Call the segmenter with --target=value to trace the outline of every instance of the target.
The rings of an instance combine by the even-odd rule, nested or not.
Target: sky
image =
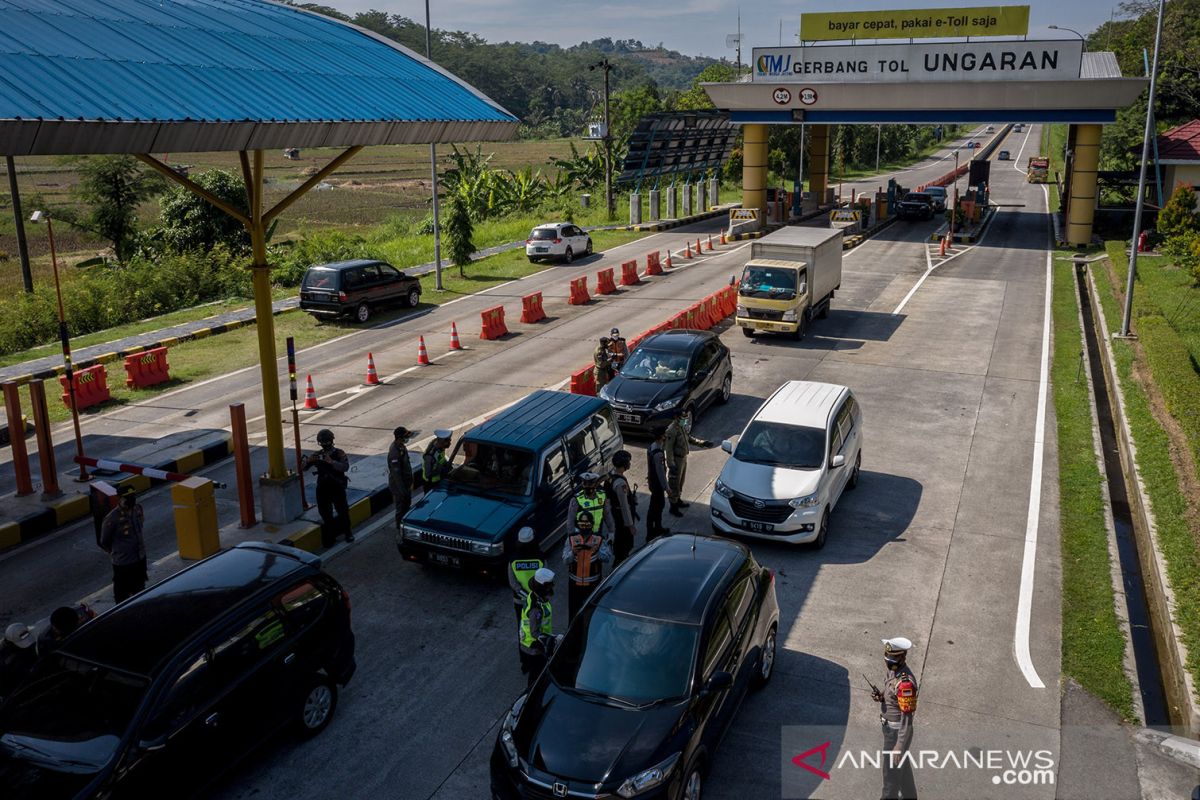
[[[737,31],[738,0],[520,0],[429,0],[433,28],[474,32],[489,41],[543,41],[568,46],[603,37],[638,40],[648,46],[662,45],[686,54],[734,58],[734,49],[725,47],[726,35]],[[778,46],[781,32],[784,44],[794,43],[802,12],[817,12],[1006,5],[1002,2],[981,2],[974,0],[802,0],[782,1],[741,2],[743,62],[748,61],[750,47]],[[1031,0],[1030,35],[1035,38],[1070,38],[1070,33],[1046,29],[1051,24],[1073,28],[1086,35],[1108,19],[1118,0]],[[319,0],[347,14],[374,8],[423,22],[426,7],[421,0]]]

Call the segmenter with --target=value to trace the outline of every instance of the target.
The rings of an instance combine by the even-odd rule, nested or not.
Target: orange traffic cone
[[[698,236],[696,244],[696,254],[699,255],[702,253],[702,247],[701,240]]]
[[[691,259],[692,255],[690,246],[690,242],[685,242],[685,246],[684,259]]]
[[[726,233],[722,228],[720,235],[719,244],[723,245],[727,244]]]
[[[672,268],[671,252],[670,252],[669,247],[666,252],[665,267],[668,269]]]
[[[431,363],[427,351],[423,336],[419,337],[418,357],[417,361],[418,365],[430,365]]]
[[[305,395],[304,408],[308,410],[315,410],[320,408],[317,399],[311,376],[312,375],[308,375]]]
[[[463,348],[460,341],[455,322],[452,321],[451,325],[450,342],[450,350],[462,350]]]
[[[710,233],[707,240],[707,250],[711,251],[714,250],[713,240]]]
[[[373,359],[373,355],[370,351],[368,354],[368,364],[365,385],[369,386],[380,385],[380,382]]]

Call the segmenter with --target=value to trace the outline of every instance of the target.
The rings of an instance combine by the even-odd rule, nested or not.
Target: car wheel
[[[528,256],[528,260],[532,265],[532,263],[536,263],[540,260],[532,256]]]
[[[409,307],[414,308],[418,306],[420,301],[420,292],[418,288],[413,288],[407,293],[406,302]]]
[[[760,689],[765,687],[769,682],[773,674],[773,670],[776,654],[777,627],[773,624],[769,630],[759,655],[757,666],[752,680],[753,688]]]
[[[314,678],[308,690],[303,696],[297,716],[298,729],[302,738],[309,738],[317,735],[329,725],[337,705],[337,689],[335,684],[328,676],[319,675]]]
[[[593,254],[593,243],[589,236],[587,240],[585,254],[589,256]]]
[[[732,374],[727,374],[723,381],[717,402],[723,405],[729,402],[731,395]]]
[[[681,800],[701,800],[702,783],[701,765],[697,762],[691,765],[687,771],[682,787]]]
[[[356,308],[354,316],[357,322],[364,323],[368,321],[371,315],[371,311],[369,305],[365,302],[361,302]]]
[[[801,314],[796,331],[791,334],[792,341],[802,341],[805,335],[808,317],[806,312]]]
[[[753,338],[755,334],[753,330],[746,327],[741,328],[743,335],[747,338]]]
[[[563,258],[564,263],[568,264],[572,263],[574,259],[574,255],[572,249],[568,246],[565,251]]]
[[[850,476],[847,482],[847,488],[851,490],[855,489],[858,486],[860,478],[861,460],[861,449],[856,457],[856,461]]]
[[[821,549],[825,546],[827,537],[828,523],[829,513],[827,508],[823,513],[820,521],[816,539],[811,544],[812,548],[817,550]]]

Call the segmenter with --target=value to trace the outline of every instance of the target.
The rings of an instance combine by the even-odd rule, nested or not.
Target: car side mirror
[[[734,682],[732,676],[729,672],[723,671],[716,671],[709,678],[704,687],[704,693],[713,693],[723,691],[730,688]]]
[[[734,444],[732,440],[726,439],[721,442],[721,449],[728,454],[732,454],[734,449]]]
[[[831,468],[839,468],[845,465],[845,456],[842,454],[837,454],[832,457],[831,463]]]
[[[801,295],[805,294],[807,291],[807,282],[800,282],[798,293]]]

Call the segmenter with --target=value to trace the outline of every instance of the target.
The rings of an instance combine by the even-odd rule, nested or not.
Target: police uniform
[[[452,432],[446,429],[438,429],[434,431],[435,440],[428,445],[422,457],[422,480],[426,490],[435,486],[451,470],[446,454],[446,448],[442,448],[439,443],[444,440],[448,442],[451,438]]]
[[[664,450],[667,469],[668,483],[667,490],[672,514],[681,515],[680,509],[687,506],[682,500],[682,490],[686,474],[687,461],[689,453],[690,437],[681,424],[677,415],[668,426]]]
[[[586,527],[577,527],[566,539],[562,553],[563,562],[569,568],[568,579],[568,620],[572,620],[602,580],[603,562],[611,561],[612,553],[602,537],[594,533]],[[583,512],[580,516],[586,521],[587,513]]]
[[[605,538],[610,538],[614,532],[614,526],[606,492],[601,489],[596,489],[590,497],[583,489],[573,497],[568,510],[568,523],[573,530],[578,513],[587,512],[592,516],[593,523],[592,531]]]
[[[914,715],[917,707],[918,687],[916,679],[906,663],[906,654],[913,646],[911,641],[902,637],[883,640],[888,671],[883,687],[879,695],[881,728],[883,736],[882,760],[883,779],[882,800],[912,800],[917,797],[911,759],[902,757],[910,751],[914,730]]]
[[[670,531],[662,525],[662,513],[665,506],[665,495],[668,483],[665,456],[663,445],[659,439],[662,434],[662,429],[654,429],[654,439],[647,452],[648,488],[650,495],[647,517],[647,529],[646,536],[647,542]]]
[[[595,379],[597,389],[601,388],[611,380],[612,374],[612,366],[610,362],[610,354],[608,349],[609,341],[605,336],[597,346],[594,352],[593,356]]]
[[[549,597],[543,597],[531,587],[545,575],[552,588],[553,573],[544,567],[536,572],[519,618],[519,650],[522,672],[527,675],[527,685],[532,685],[546,665],[547,657],[543,636],[552,636],[552,607]]]
[[[516,556],[510,563],[508,573],[509,586],[513,594],[514,609],[518,623],[520,623],[522,612],[529,594],[529,584],[536,572],[546,565],[540,557],[540,552],[533,540],[533,531],[529,528],[522,528],[519,533]]]
[[[315,492],[318,511],[322,519],[322,544],[326,547],[333,546],[340,532],[347,542],[353,542],[346,491],[348,480],[349,461],[345,451],[333,446],[332,433],[328,437],[327,442],[322,443],[322,435],[327,431],[320,431],[318,435],[318,443],[322,445],[322,449],[308,458],[307,466],[316,468],[316,485]]]
[[[405,444],[411,432],[404,428],[397,428],[395,434],[393,443],[389,447],[387,458],[389,490],[393,498],[397,530],[400,530],[403,517],[411,507],[412,497],[412,469],[407,448]]]
[[[636,527],[636,496],[631,489],[626,477],[615,469],[608,476],[608,489],[611,493],[615,531],[613,539],[614,567],[624,561],[632,551]]]

